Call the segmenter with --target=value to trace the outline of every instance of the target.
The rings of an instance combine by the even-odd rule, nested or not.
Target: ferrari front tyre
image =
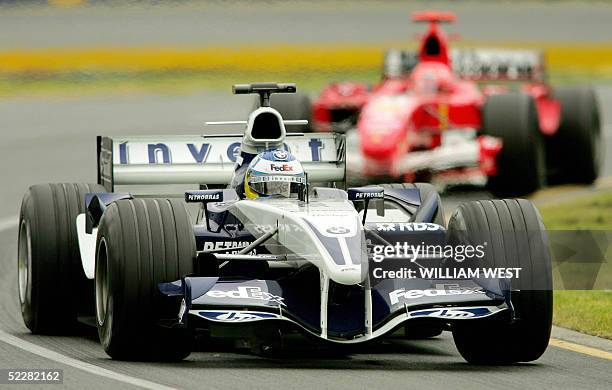
[[[545,154],[542,136],[539,126],[538,115],[533,97],[523,93],[515,92],[506,94],[492,95],[488,97],[482,109],[482,133],[491,136],[499,138],[503,141],[502,149],[497,158],[497,173],[488,178],[487,187],[495,195],[500,197],[525,195],[536,191],[545,184],[546,174]]]
[[[89,192],[105,192],[104,187],[94,184],[80,184],[66,183],[64,184],[42,184],[31,186],[22,200],[19,223],[18,248],[18,296],[25,325],[35,334],[69,334],[75,329],[78,314],[93,311],[92,281],[86,278],[81,261],[76,228],[76,216],[85,212],[85,194]]]
[[[114,359],[133,360],[179,361],[188,356],[191,351],[192,338],[189,332],[183,329],[164,328],[159,325],[161,319],[177,319],[179,308],[175,303],[162,296],[158,289],[159,283],[179,280],[183,276],[193,273],[196,250],[194,232],[182,201],[171,199],[131,199],[114,202],[105,210],[99,226],[96,250],[95,283],[96,319],[100,341],[106,353]]]
[[[312,110],[311,101],[307,94],[295,93],[293,94],[274,94],[270,96],[270,105],[279,112],[284,120],[308,120],[308,124],[304,125],[297,125],[287,126],[286,128],[288,132],[301,132],[303,133],[312,132],[311,124],[312,114]],[[259,97],[255,103],[255,108],[260,107]]]
[[[549,181],[556,184],[572,183],[591,184],[598,178],[602,157],[600,118],[597,101],[594,91],[589,87],[560,87],[555,90],[555,96],[561,105],[560,124],[557,132],[546,140],[548,172]]]
[[[456,346],[461,355],[470,363],[479,364],[506,364],[537,360],[547,348],[552,324],[552,284],[551,263],[546,234],[538,211],[529,201],[522,199],[506,199],[502,200],[486,200],[465,203],[459,206],[449,221],[448,236],[451,245],[469,244],[474,245],[487,243],[486,256],[480,260],[485,267],[521,268],[520,277],[511,280],[510,285],[502,289],[510,297],[514,313],[511,318],[461,320],[453,325],[453,334]]]

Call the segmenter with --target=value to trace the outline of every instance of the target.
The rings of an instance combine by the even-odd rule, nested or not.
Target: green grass
[[[539,207],[547,229],[554,230],[594,229],[612,230],[612,191],[596,193],[573,200]]]
[[[214,72],[210,73],[194,72],[160,72],[69,74],[44,75],[0,76],[0,98],[19,97],[105,95],[146,94],[167,94],[172,95],[194,93],[205,90],[230,91],[232,84],[260,81],[295,82],[300,90],[315,93],[328,83],[334,81],[356,80],[368,83],[377,82],[379,75],[378,70],[358,72],[331,72],[312,74],[307,74],[302,72],[232,73]]]
[[[581,332],[605,338],[612,339],[612,291],[554,291],[554,309],[553,320],[554,324]]]
[[[556,325],[593,335],[612,339],[612,291],[608,290],[582,291],[574,290],[562,291],[556,290],[554,294],[554,312],[553,321]],[[612,230],[612,191],[600,192],[570,201],[539,207],[547,229],[591,229]],[[611,266],[608,252],[608,262],[602,265],[600,272],[609,271]]]

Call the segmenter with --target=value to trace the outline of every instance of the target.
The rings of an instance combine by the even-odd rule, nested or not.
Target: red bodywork
[[[481,124],[481,109],[488,95],[506,92],[509,85],[479,85],[480,79],[462,77],[453,71],[447,36],[439,27],[440,22],[451,22],[456,19],[452,13],[429,11],[413,14],[413,21],[430,23],[427,32],[420,37],[416,63],[410,72],[396,75],[385,75],[379,83],[370,88],[363,83],[353,82],[334,83],[327,86],[313,103],[313,123],[315,131],[345,130],[349,127],[358,129],[360,157],[363,161],[359,173],[370,178],[377,176],[403,176],[408,180],[418,173],[400,162],[408,154],[423,151],[434,151],[442,145],[446,132],[459,129],[471,129],[478,147],[477,166],[459,166],[437,170],[436,174],[443,177],[478,174],[488,176],[496,173],[495,156],[503,148],[500,141],[480,134]],[[542,134],[553,135],[559,126],[560,104],[551,97],[551,89],[543,80],[531,80],[522,81],[519,87],[535,99]]]

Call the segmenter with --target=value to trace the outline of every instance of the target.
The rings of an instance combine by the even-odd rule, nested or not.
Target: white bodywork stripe
[[[339,245],[346,265],[352,264],[356,264],[359,265],[359,262],[357,262],[353,261],[345,238],[344,237],[340,237],[338,238],[339,242]]]

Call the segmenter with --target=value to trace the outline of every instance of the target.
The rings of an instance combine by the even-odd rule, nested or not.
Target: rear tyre
[[[278,111],[285,120],[308,120],[308,125],[298,125],[286,126],[288,132],[304,132],[302,133],[312,132],[311,122],[312,116],[311,100],[307,95],[300,93],[296,93],[292,94],[274,94],[270,96],[270,105]],[[255,108],[260,107],[259,100],[258,98],[255,103]]]
[[[79,249],[76,227],[76,216],[85,212],[85,194],[89,192],[106,192],[102,186],[94,184],[69,184],[42,184],[31,186],[22,201],[19,225],[18,248],[18,281],[19,299],[24,323],[34,334],[70,334],[76,329],[78,313],[93,313],[93,282],[87,279],[83,270]]]
[[[460,353],[469,363],[480,364],[506,364],[537,360],[547,348],[552,324],[552,281],[550,257],[546,235],[539,213],[529,201],[521,199],[506,199],[469,202],[459,206],[449,222],[448,235],[450,244],[481,244],[487,241],[486,257],[482,260],[485,267],[520,267],[522,270],[518,279],[513,279],[511,287],[506,286],[504,290],[512,289],[511,299],[515,312],[515,319],[489,319],[459,321],[453,328],[453,334],[456,346]]]
[[[502,151],[498,154],[497,165],[498,171],[496,175],[489,177],[487,184],[488,189],[495,195],[500,197],[525,195],[536,191],[545,184],[545,155],[542,135],[539,127],[538,116],[534,100],[531,96],[523,93],[509,93],[489,96],[482,110],[482,133],[488,135],[500,138],[503,142]]]
[[[176,303],[162,296],[158,289],[158,283],[175,281],[185,275],[193,273],[196,250],[194,233],[184,205],[179,200],[157,199],[131,199],[114,202],[105,211],[99,226],[97,242],[95,278],[96,319],[100,341],[106,353],[114,359],[125,360],[145,360],[176,361],[184,359],[191,353],[192,335],[185,330],[164,328],[158,325],[161,319],[177,319],[179,307]]]
[[[562,87],[555,90],[555,96],[561,104],[561,115],[559,128],[556,134],[546,140],[548,175],[549,181],[556,184],[572,183],[591,184],[596,180],[599,174],[602,156],[601,145],[601,133],[599,111],[596,96],[591,87]]]

